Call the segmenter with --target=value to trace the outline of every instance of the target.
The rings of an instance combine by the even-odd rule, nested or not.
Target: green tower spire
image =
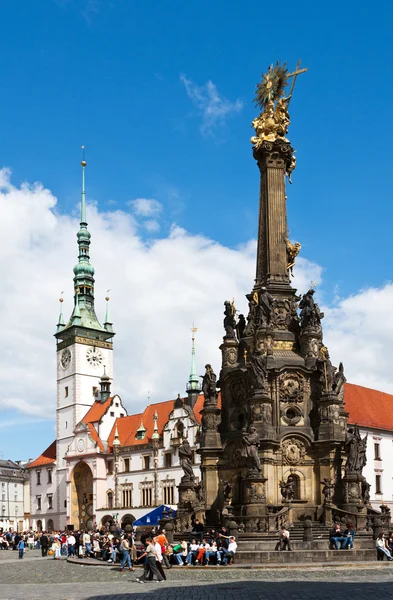
[[[192,332],[192,350],[191,365],[190,374],[186,389],[188,397],[188,403],[192,409],[195,404],[198,396],[201,391],[201,387],[198,375],[197,375],[195,355],[195,334],[197,330],[193,323]]]
[[[78,255],[78,262],[73,269],[74,275],[74,308],[72,314],[68,322],[64,327],[64,319],[61,323],[60,317],[57,330],[58,340],[65,339],[75,335],[82,336],[98,340],[110,340],[114,335],[112,324],[109,323],[109,317],[107,313],[106,318],[106,327],[102,326],[98,320],[95,312],[94,299],[94,269],[90,262],[90,248],[91,236],[87,228],[87,216],[85,178],[86,163],[84,153],[84,146],[82,146],[83,154],[81,163],[82,171],[82,181],[80,215],[80,225],[77,233]]]
[[[61,296],[59,300],[60,306],[60,310],[57,327],[57,332],[61,331],[65,326],[64,318],[62,309],[63,297]]]

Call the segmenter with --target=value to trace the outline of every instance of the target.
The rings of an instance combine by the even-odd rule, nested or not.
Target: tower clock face
[[[86,354],[87,360],[90,366],[97,367],[98,367],[102,364],[103,358],[102,352],[94,346],[94,347],[88,349]]]
[[[61,355],[61,366],[65,369],[69,366],[71,359],[71,352],[68,347],[65,349],[64,349]]]

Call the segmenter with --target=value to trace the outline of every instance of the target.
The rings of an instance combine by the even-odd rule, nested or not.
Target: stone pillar
[[[249,471],[246,476],[242,481],[242,491],[243,505],[242,510],[244,517],[245,527],[246,531],[255,531],[260,530],[264,531],[266,527],[266,516],[267,512],[266,505],[266,493],[265,486],[267,479],[257,472]]]
[[[318,440],[321,441],[333,440],[338,441],[345,441],[346,433],[346,417],[347,413],[343,410],[343,403],[339,396],[333,392],[322,392],[319,402],[319,412],[320,422],[318,430]]]
[[[249,403],[251,414],[251,423],[257,430],[261,438],[273,439],[274,433],[272,418],[273,412],[273,401],[267,393],[262,392],[258,392],[249,398]]]
[[[278,140],[271,142],[265,140],[258,148],[254,148],[254,157],[258,164],[261,176],[257,260],[256,278],[255,287],[259,288],[263,286],[281,288],[289,288],[289,279],[287,267],[287,252],[286,248],[287,228],[285,178],[285,174],[290,164],[293,154],[293,150],[289,142],[282,140]]]
[[[223,337],[223,343],[219,346],[222,353],[222,367],[220,377],[228,373],[229,371],[238,367],[238,342],[235,338],[229,337]]]

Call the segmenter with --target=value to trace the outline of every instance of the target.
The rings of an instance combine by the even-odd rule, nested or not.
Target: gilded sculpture
[[[292,73],[288,73],[287,62],[282,65],[278,62],[274,65],[271,65],[266,73],[262,75],[262,80],[257,86],[254,101],[257,106],[261,109],[260,115],[253,120],[252,124],[255,130],[256,135],[251,138],[251,142],[257,150],[264,141],[271,142],[278,140],[288,142],[287,135],[290,123],[290,118],[288,110],[289,102],[292,97],[295,81],[298,75],[308,69],[299,69],[299,62],[296,70]],[[291,163],[286,173],[291,183],[291,174],[297,161],[293,155]],[[293,77],[291,88],[288,96],[285,96],[285,92],[289,79]]]
[[[301,249],[301,245],[299,242],[291,243],[289,239],[287,238],[286,239],[287,258],[288,262],[287,268],[293,278],[293,268],[295,264],[296,258],[298,255]]]

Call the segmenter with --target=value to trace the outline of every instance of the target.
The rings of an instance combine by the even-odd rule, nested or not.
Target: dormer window
[[[144,427],[142,421],[137,431],[135,436],[137,440],[141,440],[145,438],[146,433],[146,429]]]
[[[184,426],[182,422],[180,420],[176,425],[176,437],[181,438],[185,437],[184,436]]]

